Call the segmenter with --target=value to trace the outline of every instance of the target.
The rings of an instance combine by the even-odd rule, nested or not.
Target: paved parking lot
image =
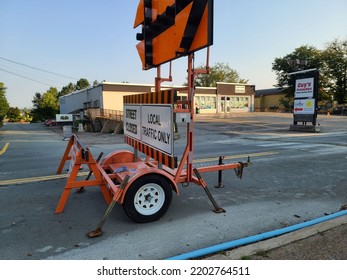
[[[0,129],[0,147],[9,142],[7,150],[0,157],[0,203],[5,211],[0,212],[1,259],[163,259],[189,251],[298,223],[338,211],[347,201],[346,189],[347,121],[345,117],[334,117],[319,116],[318,121],[323,129],[321,133],[301,133],[289,131],[292,116],[288,114],[276,114],[254,113],[255,114],[203,115],[196,116],[195,135],[195,165],[202,166],[218,162],[218,155],[225,155],[228,162],[245,160],[249,154],[254,165],[244,170],[243,180],[238,179],[232,172],[223,174],[223,182],[226,187],[222,189],[214,189],[218,174],[209,174],[204,177],[218,203],[225,209],[226,213],[219,215],[212,212],[211,205],[203,191],[193,185],[180,189],[180,196],[175,196],[168,212],[160,221],[148,224],[135,224],[125,216],[121,205],[116,206],[105,226],[105,234],[98,239],[88,239],[85,234],[96,227],[104,212],[106,206],[98,188],[89,189],[83,195],[72,193],[63,214],[55,215],[54,211],[67,178],[55,178],[55,173],[67,143],[63,140],[59,131],[55,131],[40,124],[9,124]],[[89,146],[94,155],[127,148],[120,135],[79,133],[81,140]],[[181,153],[185,138],[184,129],[179,127],[180,137],[176,142],[175,152]]]

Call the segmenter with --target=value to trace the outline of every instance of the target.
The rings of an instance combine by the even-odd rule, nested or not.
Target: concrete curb
[[[203,260],[239,260],[245,256],[250,256],[258,253],[259,252],[267,251],[273,249],[307,238],[345,224],[347,224],[347,215],[336,218],[302,229],[286,234],[277,237],[247,245],[227,251],[221,252],[212,256],[206,258]]]

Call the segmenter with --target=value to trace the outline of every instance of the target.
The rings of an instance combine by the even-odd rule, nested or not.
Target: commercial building
[[[71,93],[67,95],[60,97],[60,114],[67,114],[84,115],[85,111],[90,109],[99,110],[103,112],[108,111],[123,111],[123,96],[128,95],[150,92],[154,92],[154,85],[122,83],[117,83],[103,82],[95,86]],[[219,113],[242,112],[254,112],[254,106],[255,86],[251,85],[228,83],[217,83],[217,87],[196,87],[194,105],[198,108],[200,113]],[[179,90],[183,86],[167,86],[163,85],[162,89],[175,88],[178,90],[177,96],[181,99],[185,100],[185,93]]]
[[[283,105],[280,100],[286,96],[284,89],[278,88],[268,88],[270,89],[266,89],[256,90],[255,95],[255,108],[254,106],[255,111],[262,112],[276,112],[285,111],[286,109]]]
[[[122,131],[123,109],[123,96],[143,93],[154,92],[155,88],[154,85],[142,84],[118,83],[103,82],[97,85],[78,91],[59,97],[60,114],[74,114],[74,121],[82,122],[85,129],[89,131],[113,132],[117,133]],[[217,87],[196,87],[194,101],[195,109],[197,113],[221,113],[244,112],[254,112],[254,107],[255,85],[224,83],[217,83]],[[187,94],[182,90],[183,86],[167,86],[163,85],[162,90],[173,88],[177,90],[176,100],[187,100]]]

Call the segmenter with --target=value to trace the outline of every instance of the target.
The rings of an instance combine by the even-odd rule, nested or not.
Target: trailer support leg
[[[224,184],[222,182],[222,170],[219,170],[218,173],[218,182],[216,186],[214,187],[217,188],[223,188],[224,186]],[[224,165],[223,161],[224,157],[225,156],[220,156],[219,159],[218,165]]]
[[[103,216],[96,229],[87,233],[87,236],[90,238],[98,237],[98,236],[102,235],[102,228],[106,221],[106,220],[113,209],[115,205],[119,199],[130,177],[129,175],[126,175],[124,179],[120,185],[119,188],[118,192],[116,193],[111,202],[107,208]]]
[[[223,213],[227,212],[222,208],[220,207],[219,206],[213,197],[208,188],[206,183],[201,176],[199,172],[195,167],[193,170],[199,181],[206,193],[208,197],[213,205],[215,209],[213,211],[216,213]]]

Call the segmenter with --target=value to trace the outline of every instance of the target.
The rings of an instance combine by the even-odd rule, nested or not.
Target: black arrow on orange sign
[[[207,46],[212,45],[213,0],[181,0],[171,1],[160,0],[161,7],[158,3],[151,0],[141,0],[139,4],[135,20],[134,28],[143,23],[142,33],[138,33],[136,37],[140,42],[137,47],[144,69],[148,69],[179,57],[183,56]],[[167,43],[171,47],[166,47]],[[156,13],[156,18],[153,17]]]
[[[181,43],[179,47],[183,48],[185,53],[189,51],[199,26],[199,24],[203,16],[205,10],[208,3],[208,0],[202,0],[198,1],[194,1],[193,4],[187,23]]]

